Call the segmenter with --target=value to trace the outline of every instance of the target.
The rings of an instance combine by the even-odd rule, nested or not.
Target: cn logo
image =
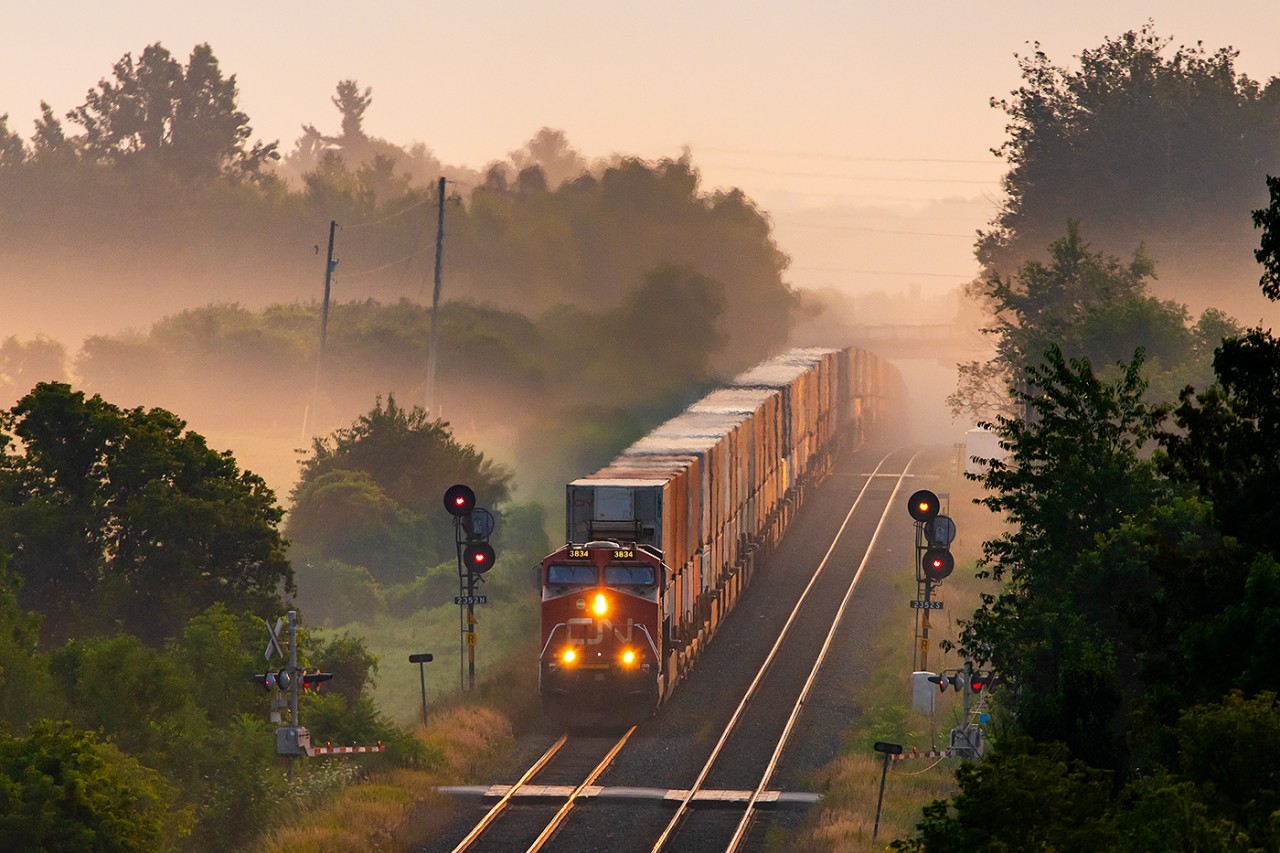
[[[569,640],[576,645],[594,646],[602,644],[607,632],[611,632],[616,640],[626,643],[631,642],[635,627],[633,618],[628,618],[624,630],[616,628],[610,620],[606,619],[597,620],[584,617],[578,617],[567,620]]]

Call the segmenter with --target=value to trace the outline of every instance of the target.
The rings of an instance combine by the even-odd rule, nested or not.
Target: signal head
[[[940,510],[940,503],[936,494],[929,490],[921,489],[912,494],[908,503],[908,511],[915,522],[924,523],[930,521],[938,515]]]
[[[463,553],[463,561],[469,572],[476,574],[483,574],[492,566],[496,558],[495,552],[492,546],[484,542],[468,544]]]
[[[444,506],[449,513],[458,517],[469,516],[475,507],[476,497],[472,488],[464,484],[455,484],[447,489],[444,495]]]
[[[928,579],[935,582],[943,580],[951,574],[954,568],[954,558],[948,549],[932,547],[925,550],[922,559],[922,570]]]

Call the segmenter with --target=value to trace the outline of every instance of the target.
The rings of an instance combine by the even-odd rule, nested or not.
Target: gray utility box
[[[309,729],[299,726],[284,726],[276,729],[276,754],[281,755],[287,755],[296,756],[309,754],[311,745]]]

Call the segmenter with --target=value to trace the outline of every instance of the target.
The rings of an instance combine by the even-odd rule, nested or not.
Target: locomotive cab
[[[661,700],[661,601],[663,566],[657,551],[642,545],[599,540],[567,545],[544,559],[541,568],[542,602],[542,648],[540,656],[540,689],[545,711],[561,723],[584,725],[636,722],[651,715]]]

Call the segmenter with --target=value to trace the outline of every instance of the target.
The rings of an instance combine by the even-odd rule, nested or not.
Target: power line
[[[376,220],[348,225],[340,226],[344,230],[376,226],[404,215],[416,209],[434,201],[433,199],[424,199],[404,209]]]
[[[883,229],[870,227],[856,226],[830,225],[817,223],[789,223],[787,228],[818,228],[828,230],[861,232],[908,236],[923,236],[974,239],[978,236],[976,232],[963,234],[936,232],[927,232],[903,230]]]
[[[893,183],[956,184],[991,186],[998,184],[998,180],[952,179],[948,178],[923,178],[889,177],[832,173],[783,171],[759,167],[737,166],[716,166],[715,168],[725,171],[747,172],[785,177],[799,177]]]
[[[790,271],[824,272],[839,273],[850,273],[872,275],[899,276],[913,276],[926,277],[971,279],[976,277],[977,273],[947,273],[904,271],[873,270],[857,268],[843,268],[803,266],[789,268]]]
[[[934,158],[912,157],[881,157],[829,154],[817,152],[757,151],[744,149],[692,146],[696,151],[705,151],[753,156],[793,157],[803,159],[818,159],[845,162],[925,163],[1004,165],[995,159]]]
[[[417,251],[393,261],[368,269],[353,272],[343,273],[340,277],[344,279],[369,275],[390,268],[399,264],[404,263],[426,252],[435,247],[423,247]]]

